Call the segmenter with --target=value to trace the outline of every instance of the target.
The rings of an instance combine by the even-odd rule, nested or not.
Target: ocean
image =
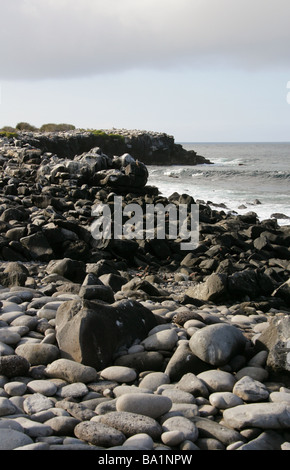
[[[220,210],[242,214],[252,211],[256,213],[260,221],[271,218],[272,214],[278,214],[277,219],[279,225],[290,225],[290,142],[288,143],[180,143],[185,150],[194,150],[211,161],[213,165],[181,166],[148,166],[149,176],[148,184],[158,187],[161,194],[167,197],[176,192],[189,194],[196,200],[201,200],[208,204],[213,203],[211,207]]]

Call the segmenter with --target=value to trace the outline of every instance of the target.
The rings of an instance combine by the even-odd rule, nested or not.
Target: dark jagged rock
[[[124,154],[128,152],[136,159],[140,160],[147,165],[194,165],[207,163],[211,163],[210,161],[201,156],[197,155],[195,151],[186,151],[180,144],[176,144],[173,137],[167,134],[147,131],[116,129],[97,131],[87,131],[77,130],[68,132],[38,133],[23,132],[18,135],[19,139],[44,152],[49,152],[65,158],[71,159],[78,155],[88,152],[93,148],[100,147],[104,153],[111,157]]]
[[[146,308],[137,302],[133,301],[125,301],[119,302],[109,305],[91,301],[83,300],[85,301],[70,301],[65,303],[58,309],[56,317],[57,340],[62,356],[62,357],[73,360],[100,370],[106,367],[112,363],[114,355],[121,346],[130,345],[137,339],[141,340],[145,338],[147,333],[157,324],[154,315]]]

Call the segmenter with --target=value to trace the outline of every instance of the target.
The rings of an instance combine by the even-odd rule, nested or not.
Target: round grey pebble
[[[4,397],[0,397],[0,417],[8,415],[13,414],[16,412],[16,408],[8,398]]]
[[[27,389],[27,385],[23,382],[17,381],[13,381],[9,382],[4,385],[4,389],[8,395],[13,396],[19,396],[24,395]]]
[[[116,410],[136,413],[154,418],[156,418],[168,412],[172,405],[172,401],[168,397],[159,395],[144,393],[145,394],[136,393],[138,394],[131,393],[122,395],[117,399],[116,404]]]
[[[24,446],[29,444],[33,444],[33,440],[28,435],[13,429],[5,428],[0,428],[0,450],[13,450],[19,447]]]
[[[30,392],[35,393],[39,393],[46,396],[54,396],[57,391],[58,388],[52,381],[48,380],[43,380],[39,379],[41,380],[34,380],[30,381],[27,385],[27,390]]]
[[[188,440],[194,442],[195,442],[198,437],[198,429],[194,423],[188,419],[182,416],[177,416],[169,418],[167,420],[163,422],[162,427],[163,432],[176,431],[181,431],[184,435],[184,440]]]
[[[136,371],[133,369],[128,367],[122,366],[111,366],[106,368],[101,371],[101,375],[104,379],[109,380],[111,380],[123,383],[128,383],[132,382],[136,379],[137,375]]]
[[[76,382],[78,383],[73,383],[60,388],[58,392],[57,391],[57,395],[63,398],[81,398],[87,394],[88,393],[88,389],[86,385],[80,382]]]
[[[81,422],[77,419],[73,417],[67,416],[57,416],[55,417],[50,419],[45,422],[46,425],[51,427],[52,431],[56,435],[64,436],[73,435],[75,426]]]

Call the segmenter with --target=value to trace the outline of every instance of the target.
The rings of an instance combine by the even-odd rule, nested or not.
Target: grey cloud
[[[254,69],[264,67],[289,67],[289,54],[290,32],[288,21],[290,14],[290,0],[72,0],[0,0],[1,10],[1,26],[0,30],[1,52],[0,79],[25,79],[70,78],[122,71],[137,68],[163,69],[167,67],[223,65]]]

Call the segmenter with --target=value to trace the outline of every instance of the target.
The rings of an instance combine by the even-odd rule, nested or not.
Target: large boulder
[[[227,294],[227,275],[223,274],[219,274],[213,273],[207,278],[205,282],[201,283],[189,288],[186,293],[189,297],[205,301],[218,301],[226,298]]]
[[[73,282],[81,282],[85,279],[86,273],[86,265],[81,261],[77,260],[73,260],[69,258],[64,258],[60,260],[51,260],[47,266],[46,269],[47,274],[57,274]]]
[[[266,350],[268,353],[266,365],[267,369],[272,377],[280,378],[285,382],[286,386],[290,386],[290,359],[289,355],[290,337],[290,319],[289,315],[284,317],[274,317],[270,318],[269,325],[261,334],[256,341],[255,346],[258,350]]]
[[[235,355],[244,351],[246,343],[246,338],[240,330],[234,326],[226,324],[219,323],[211,325],[208,325],[195,332],[190,339],[189,344],[191,351],[200,359],[205,362],[214,366],[219,366],[224,365]]]
[[[136,301],[126,300],[110,305],[86,300],[81,301],[77,300],[65,302],[58,308],[56,316],[56,336],[62,357],[93,367],[98,370],[101,370],[113,363],[114,356],[120,347],[132,345],[135,340],[141,340],[145,338],[150,330],[157,324],[154,314],[149,310]]]

